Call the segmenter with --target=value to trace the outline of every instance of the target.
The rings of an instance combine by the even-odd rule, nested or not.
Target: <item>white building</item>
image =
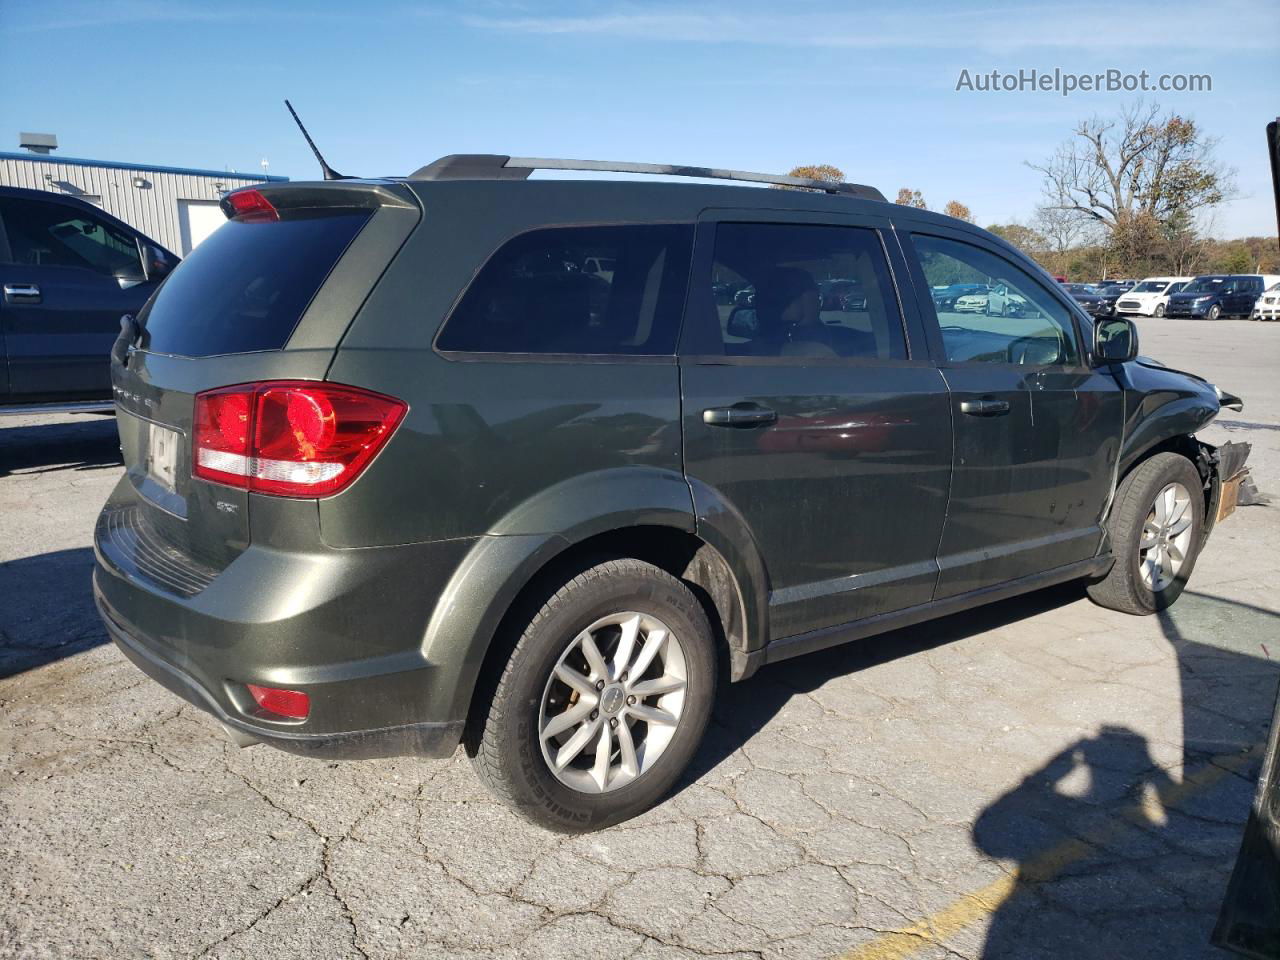
[[[217,204],[224,193],[244,186],[269,181],[286,181],[287,177],[60,157],[48,153],[0,152],[0,186],[16,186],[75,196],[99,206],[183,257],[225,219]]]

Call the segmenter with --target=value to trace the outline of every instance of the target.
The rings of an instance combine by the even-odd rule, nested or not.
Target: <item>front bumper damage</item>
[[[1198,467],[1206,482],[1207,504],[1205,537],[1220,522],[1232,514],[1238,506],[1261,504],[1267,502],[1257,489],[1246,463],[1251,451],[1251,443],[1233,441],[1217,446],[1199,440],[1200,452]]]

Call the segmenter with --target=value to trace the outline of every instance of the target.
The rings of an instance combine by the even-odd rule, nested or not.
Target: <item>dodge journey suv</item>
[[[1068,580],[1084,580],[1096,602],[1137,615],[1156,612],[1179,597],[1212,526],[1233,510],[1246,475],[1247,445],[1209,446],[1193,436],[1234,398],[1197,377],[1140,358],[1130,320],[1090,318],[1050,276],[1007,243],[967,223],[888,203],[873,188],[702,169],[625,166],[624,170],[776,182],[793,190],[706,183],[526,180],[532,167],[601,169],[601,164],[470,156],[444,158],[403,179],[280,184],[232,192],[223,203],[228,220],[168,277],[137,317],[123,317],[111,369],[126,471],[96,525],[95,600],[114,642],[145,673],[215,717],[235,739],[321,757],[448,756],[462,743],[488,787],[525,817],[556,830],[590,830],[631,817],[661,799],[697,751],[719,681],[740,682],[772,662]],[[932,293],[956,285],[1006,290],[1017,311],[963,311]],[[835,280],[857,288],[857,297],[823,297]]]

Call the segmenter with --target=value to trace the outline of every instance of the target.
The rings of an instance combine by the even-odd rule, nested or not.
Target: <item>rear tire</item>
[[[572,833],[604,828],[643,813],[665,795],[695,755],[708,721],[716,687],[716,653],[712,630],[702,606],[684,583],[653,565],[631,558],[601,562],[565,583],[542,606],[525,627],[499,678],[490,704],[482,705],[466,744],[478,774],[491,792],[523,818],[554,831]]]
[[[1119,486],[1108,525],[1115,562],[1107,575],[1087,588],[1090,598],[1101,606],[1136,615],[1148,615],[1169,607],[1179,598],[1193,569],[1203,540],[1205,510],[1202,481],[1194,465],[1185,457],[1172,453],[1159,453],[1139,465],[1126,476]]]

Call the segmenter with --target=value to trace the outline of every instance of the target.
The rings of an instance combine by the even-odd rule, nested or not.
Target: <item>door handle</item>
[[[41,293],[39,287],[33,284],[10,284],[6,283],[3,287],[4,298],[6,302],[15,303],[41,303]]]
[[[960,404],[960,409],[962,413],[975,416],[995,416],[1007,414],[1010,409],[1010,405],[1007,401],[987,398],[972,400],[963,400]]]
[[[713,426],[747,426],[768,424],[777,421],[777,413],[773,410],[751,402],[729,406],[708,408],[703,411],[702,418],[705,424]]]

